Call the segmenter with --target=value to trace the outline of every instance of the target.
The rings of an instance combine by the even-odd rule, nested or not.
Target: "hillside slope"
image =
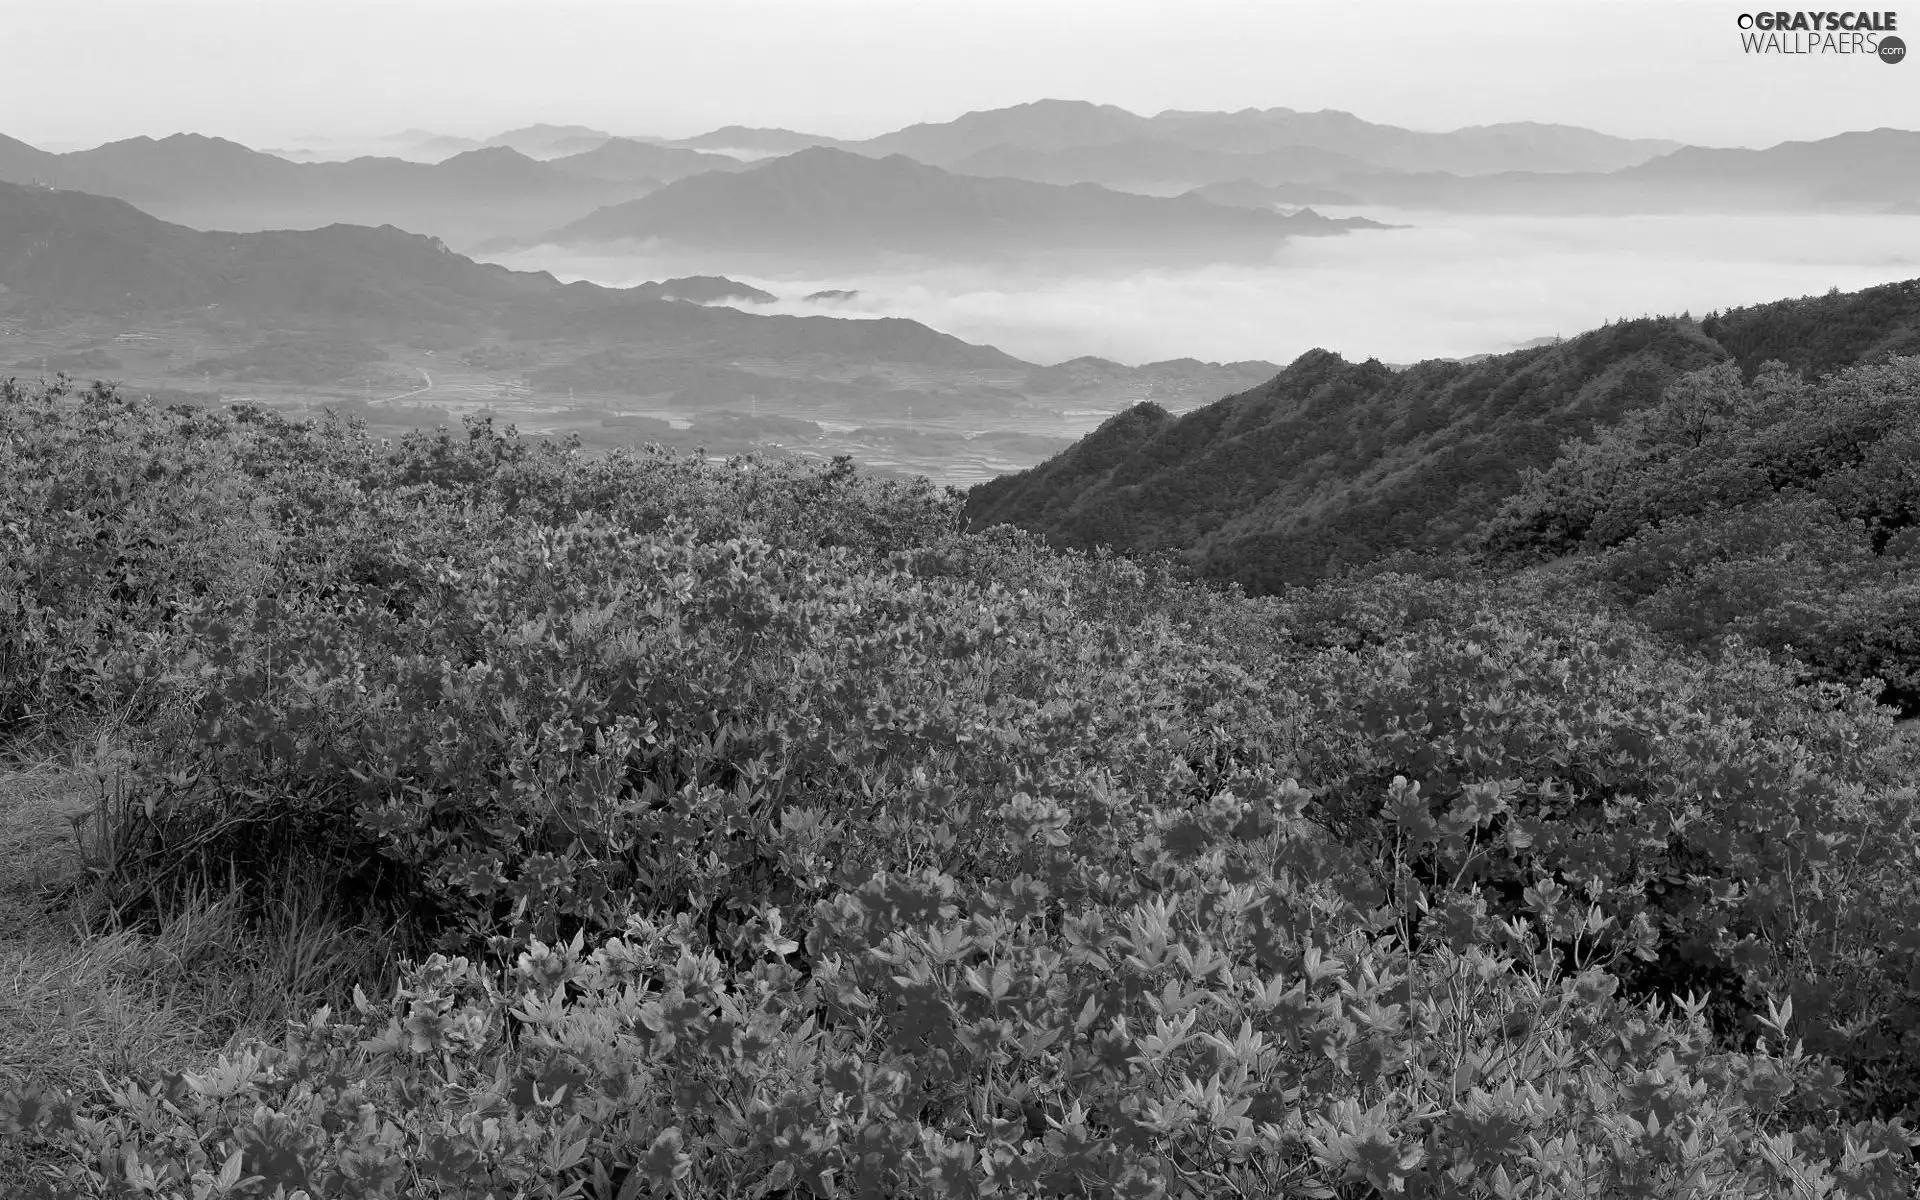
[[[213,306],[241,318],[252,328],[338,329],[386,340],[427,326],[477,335],[505,332],[582,344],[602,335],[697,355],[822,354],[878,362],[1003,367],[1026,365],[991,347],[978,346],[905,319],[878,321],[760,314],[670,299],[667,283],[617,289],[474,262],[431,238],[394,229],[339,225],[313,230],[246,233],[204,232],[161,221],[118,199],[0,183],[0,313],[41,322],[81,316],[199,315]],[[710,289],[731,281],[679,280],[674,286]]]
[[[1477,523],[1486,507],[1516,486],[1521,468],[1550,462],[1562,441],[1652,402],[1672,377],[1725,356],[1711,341],[1678,321],[1626,323],[1562,343],[1464,364],[1433,360],[1399,372],[1374,360],[1353,364],[1328,351],[1309,351],[1267,384],[1178,417],[1145,405],[1115,417],[1070,451],[1027,472],[982,484],[969,495],[968,517],[976,527],[1005,521],[1042,532],[1058,545],[1177,551],[1207,573],[1265,591],[1398,550],[1446,547]]]
[[[1028,471],[980,484],[969,495],[968,519],[975,528],[1005,522],[1039,531],[1058,545],[1176,552],[1206,574],[1262,591],[1305,582],[1397,552],[1455,549],[1519,487],[1527,470],[1550,465],[1566,445],[1657,403],[1668,384],[1685,372],[1732,360],[1749,375],[1769,358],[1813,373],[1920,350],[1920,285],[1906,284],[1730,311],[1698,323],[1678,317],[1616,323],[1566,341],[1466,363],[1430,361],[1397,372],[1377,362],[1351,363],[1328,351],[1310,351],[1267,384],[1178,417],[1146,404],[1118,415],[1065,453]]]

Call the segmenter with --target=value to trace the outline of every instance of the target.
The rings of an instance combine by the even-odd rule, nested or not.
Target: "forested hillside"
[[[1654,402],[1673,378],[1726,356],[1696,326],[1676,318],[1624,322],[1565,342],[1463,364],[1432,360],[1398,372],[1374,360],[1355,364],[1327,351],[1310,351],[1260,387],[1175,418],[1152,405],[1137,406],[1048,463],[977,486],[969,496],[968,517],[976,528],[1004,522],[1030,527],[1062,546],[1176,551],[1209,576],[1235,580],[1258,592],[1313,580],[1395,551],[1451,547],[1515,488],[1525,467],[1549,464],[1562,444]]]
[[[146,1005],[145,1022],[219,1033],[203,1056],[134,1061],[113,1047],[10,1038],[0,1062],[0,1190],[11,1196],[351,1196],[1454,1197],[1813,1196],[1908,1200],[1920,1184],[1910,1123],[1920,1112],[1920,758],[1866,689],[1816,681],[1740,642],[1677,646],[1608,600],[1609,576],[1378,571],[1259,599],[1197,585],[1165,562],[1060,551],[1014,529],[967,533],[957,497],[832,467],[537,449],[483,422],[382,443],[355,426],[7,383],[0,395],[0,737],[11,770],[85,747],[99,794],[78,826],[83,863],[32,896],[93,932],[9,986],[84,1026],[108,994]],[[1543,410],[1569,432],[1621,427],[1607,460],[1660,505],[1689,485],[1697,514],[1786,461],[1837,520],[1894,520],[1860,508],[1912,435],[1864,433],[1913,377],[1908,363],[1817,386],[1710,371],[1660,403],[1667,379],[1726,354],[1685,322],[1643,321],[1493,364],[1392,371],[1316,355],[1194,424],[1136,410],[1069,455],[1094,480],[1287,424],[1301,440],[1352,401],[1396,416],[1398,434],[1349,422],[1317,453],[1332,463],[1371,431],[1380,478],[1453,480],[1389,443],[1453,448],[1462,463],[1526,441],[1516,411]],[[1449,483],[1432,527],[1501,508],[1502,554],[1630,545],[1638,509],[1588,511],[1555,443],[1523,484]],[[1696,480],[1668,431],[1705,425],[1729,463],[1725,479]],[[1355,511],[1333,483],[1299,494],[1333,514]],[[1830,401],[1831,426],[1792,416],[1802,392]]]
[[[1731,359],[1749,376],[1770,359],[1810,375],[1920,351],[1920,280],[1865,290],[1728,311],[1696,322],[1682,316],[1620,322],[1562,342],[1463,364],[1431,360],[1398,372],[1371,361],[1354,365],[1326,351],[1309,352],[1267,384],[1175,418],[1149,404],[1129,410],[1048,463],[977,486],[968,497],[968,522],[977,529],[1005,521],[1039,532],[1055,545],[1174,552],[1205,574],[1261,592],[1316,580],[1398,552],[1458,550],[1518,490],[1528,470],[1550,466],[1567,443],[1613,427],[1630,413],[1652,408],[1675,378]]]
[[[1725,348],[1750,376],[1764,360],[1779,361],[1802,373],[1823,374],[1847,365],[1877,361],[1889,355],[1920,355],[1920,280],[1911,280],[1852,293],[1835,293],[1738,309],[1706,318],[1701,330]]]

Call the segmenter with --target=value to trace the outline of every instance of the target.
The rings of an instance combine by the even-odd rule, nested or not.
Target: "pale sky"
[[[1549,121],[1713,145],[1764,145],[1877,126],[1920,128],[1920,61],[1886,65],[1871,57],[1743,55],[1735,19],[1752,5],[1691,0],[1482,0],[1478,3],[1228,0],[0,0],[0,133],[55,147],[193,130],[265,147],[313,136],[365,137],[415,127],[475,137],[538,121],[585,124],[624,134],[688,135],[724,124],[776,125],[849,138],[1045,97],[1093,100],[1134,109],[1340,108],[1374,121],[1430,130],[1511,120]],[[1920,6],[1899,33],[1920,44]]]

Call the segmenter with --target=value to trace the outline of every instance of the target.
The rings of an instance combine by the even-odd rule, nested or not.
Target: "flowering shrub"
[[[1114,898],[1065,905],[1035,874],[971,888],[941,871],[883,873],[814,906],[804,947],[781,909],[769,907],[716,946],[696,921],[632,919],[622,936],[531,946],[501,973],[436,954],[391,999],[294,1025],[284,1048],[232,1055],[208,1073],[125,1087],[92,1106],[48,1096],[10,1096],[0,1120],[73,1156],[58,1181],[82,1194],[211,1195],[618,1195],[1663,1196],[1697,1192],[1904,1197],[1915,1183],[1901,1129],[1877,1123],[1822,1129],[1836,1072],[1799,1049],[1790,1002],[1768,1013],[1768,1037],[1746,1054],[1718,1047],[1697,1000],[1677,1007],[1625,1003],[1600,964],[1567,974],[1543,947],[1553,908],[1489,931],[1489,943],[1408,953],[1386,921],[1312,880],[1326,847],[1299,819],[1308,796],[1291,782],[1258,799],[1216,798],[1199,820],[1164,818],[1125,858],[1157,888],[1106,881]],[[1005,850],[1041,869],[1061,852],[1048,805],[1023,795]],[[1606,922],[1591,908],[1574,923],[1596,934]]]
[[[1459,587],[1454,611],[1412,616],[1361,653],[1321,657],[1311,669],[1319,700],[1301,765],[1323,790],[1317,813],[1381,861],[1397,851],[1411,858],[1402,903],[1444,905],[1473,889],[1496,920],[1552,895],[1575,913],[1595,904],[1609,921],[1605,939],[1630,956],[1618,970],[1630,993],[1644,997],[1711,989],[1718,1028],[1751,1037],[1770,997],[1791,996],[1804,1018],[1808,1045],[1853,1065],[1859,1102],[1881,1112],[1903,1111],[1916,1100],[1920,983],[1920,840],[1908,747],[1862,689],[1795,684],[1790,671],[1733,652],[1707,663],[1666,655],[1616,618],[1570,611],[1487,616],[1488,588]],[[1402,774],[1416,782],[1398,796],[1399,819],[1384,821],[1372,798]],[[1421,585],[1389,576],[1367,586],[1373,598]]]

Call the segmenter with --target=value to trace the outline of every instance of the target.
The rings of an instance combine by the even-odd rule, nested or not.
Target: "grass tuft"
[[[94,848],[82,843],[103,770],[119,757],[101,740],[85,762],[40,761],[0,767],[0,1089],[35,1083],[96,1097],[108,1080],[150,1082],[175,1072],[205,1070],[225,1051],[253,1037],[277,1043],[288,1019],[302,1018],[323,1004],[341,1005],[357,982],[376,995],[390,989],[397,957],[390,933],[342,921],[320,870],[289,880],[281,894],[259,904],[236,890],[193,890],[141,922],[118,922],[110,908],[100,904],[85,864]],[[0,1164],[0,1196],[23,1184],[25,1164]]]

